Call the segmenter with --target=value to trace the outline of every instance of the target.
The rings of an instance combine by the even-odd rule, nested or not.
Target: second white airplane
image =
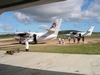
[[[85,32],[71,32],[68,34],[65,35],[68,36],[73,37],[84,36],[91,36],[92,32],[93,32],[94,26],[92,26]]]
[[[52,25],[50,28],[46,28],[44,29],[48,31],[44,33],[39,32],[41,33],[37,32],[39,33],[33,32],[18,32],[14,33],[17,35],[13,38],[15,38],[15,40],[19,41],[19,43],[25,42],[26,39],[28,39],[28,42],[32,42],[37,43],[37,41],[39,41],[51,39],[56,39],[61,25],[62,21],[62,19],[57,19]]]

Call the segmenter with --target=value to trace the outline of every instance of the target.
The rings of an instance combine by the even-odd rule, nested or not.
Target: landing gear
[[[33,42],[35,43],[36,44],[37,44],[37,40]]]
[[[19,41],[20,44],[23,42]]]

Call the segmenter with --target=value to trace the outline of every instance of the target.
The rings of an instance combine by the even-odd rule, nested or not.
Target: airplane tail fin
[[[94,26],[91,26],[87,31],[85,35],[90,36],[91,36],[92,33],[94,29]]]
[[[48,32],[50,32],[56,35],[58,34],[62,21],[62,19],[57,19],[52,25],[49,29]]]

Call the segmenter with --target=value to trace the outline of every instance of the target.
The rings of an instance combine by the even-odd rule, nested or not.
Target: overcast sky
[[[58,18],[64,19],[63,20],[63,22],[61,26],[60,30],[78,30],[85,31],[91,26],[95,26],[94,32],[100,32],[100,0],[69,0],[65,1],[59,2],[43,5],[31,7],[26,8],[12,11],[6,12],[4,12],[4,13],[0,15],[0,30],[1,32],[6,31],[36,31],[36,32],[43,31],[43,30],[38,28],[38,26],[43,25],[45,25],[50,26],[52,23],[53,22]]]

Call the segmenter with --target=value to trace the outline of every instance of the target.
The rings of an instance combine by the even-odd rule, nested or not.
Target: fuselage
[[[85,32],[70,32],[70,34],[66,34],[66,36],[74,37],[72,36],[77,37],[80,35],[83,36],[91,36],[94,28],[94,26],[92,26]]]
[[[80,33],[81,36],[91,36],[91,33],[85,32],[78,32],[76,33],[72,34],[74,33],[66,34],[66,36],[74,37],[78,37]]]
[[[53,34],[50,34],[46,32],[47,33],[39,32],[40,33],[33,32],[29,32],[25,34],[24,33],[24,37],[23,34],[20,34],[19,36],[19,34],[14,37],[15,39],[16,40],[20,42],[25,42],[25,39],[28,39],[28,42],[33,42],[34,40],[33,41],[34,37],[33,35],[36,34],[36,38],[38,42],[39,41],[51,39],[56,39],[57,35]],[[21,35],[22,35],[22,36],[21,37]]]
[[[52,24],[53,25],[49,28],[44,29],[48,31],[46,32],[38,32],[40,33],[34,32],[25,32],[27,33],[23,32],[18,32],[14,33],[18,35],[15,36],[15,40],[19,41],[21,43],[23,41],[25,41],[37,43],[37,41],[39,41],[51,39],[56,39],[56,38],[58,34],[58,32],[62,22],[62,19],[56,19],[56,21]]]

